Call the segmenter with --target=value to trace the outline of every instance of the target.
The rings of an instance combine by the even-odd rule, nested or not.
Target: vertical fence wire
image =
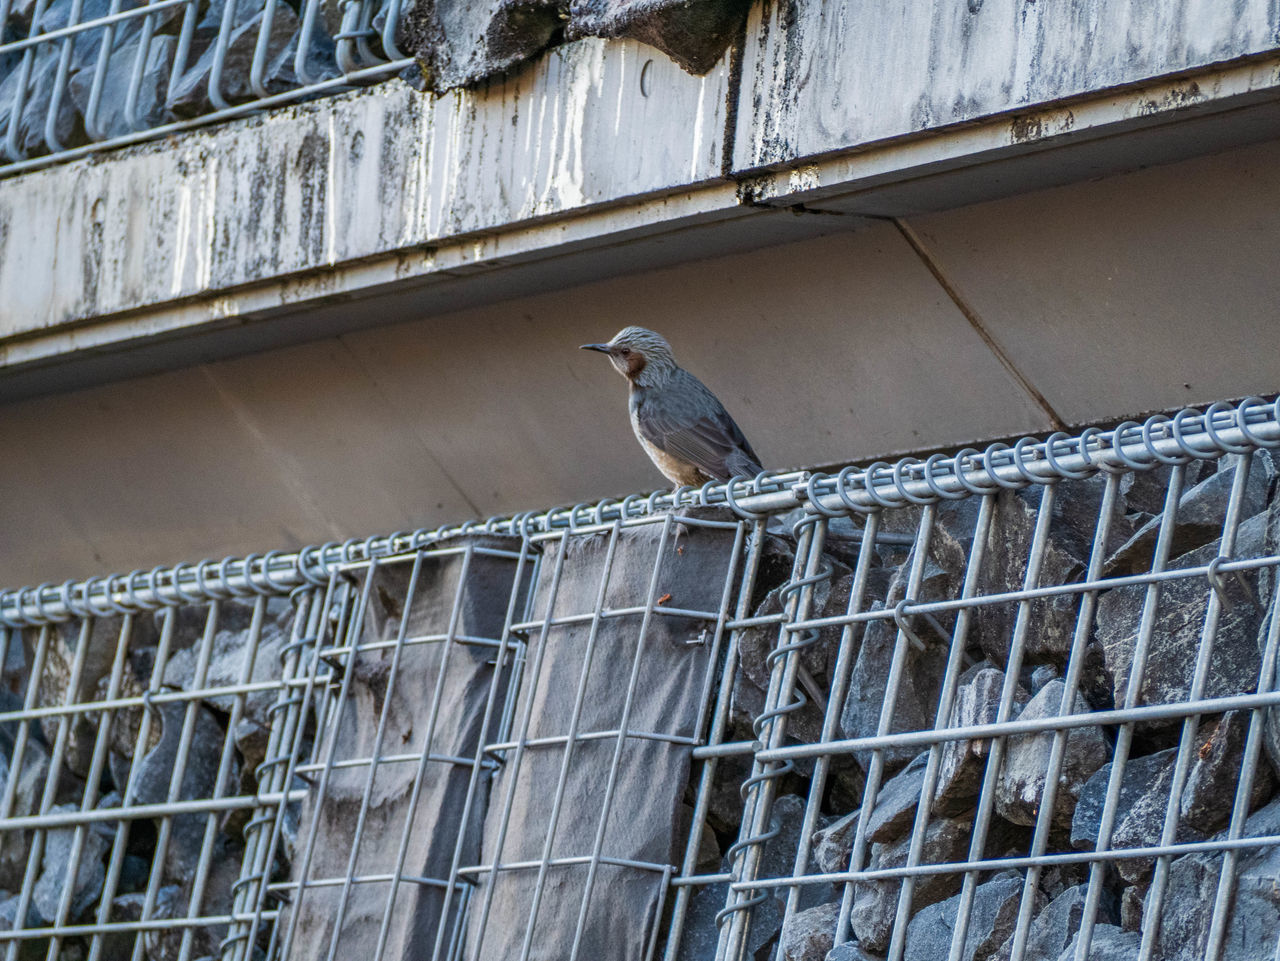
[[[346,544],[0,594],[0,940],[7,960],[340,957],[358,944],[379,960],[424,951],[436,961],[604,957],[689,961],[822,958],[837,945],[887,959],[1090,956],[1101,944],[1139,958],[1229,961],[1275,952],[1280,922],[1259,907],[1267,884],[1280,884],[1276,587],[1280,426],[1273,406],[1252,400],[1119,428],[828,475],[789,475]]]

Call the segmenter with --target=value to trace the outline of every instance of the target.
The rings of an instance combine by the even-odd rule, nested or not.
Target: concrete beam
[[[1280,51],[1270,30],[1280,0],[1246,0],[1230,5],[1180,0],[1138,12],[1115,0],[1078,0],[1066,5],[936,3],[905,18],[896,5],[845,0],[839,3],[760,5],[736,59],[697,79],[639,44],[586,41],[560,48],[505,82],[432,100],[392,83],[0,181],[0,397],[26,396],[469,307],[590,281],[849,229],[863,220],[834,224],[820,213],[872,218],[928,213],[1280,137]]]

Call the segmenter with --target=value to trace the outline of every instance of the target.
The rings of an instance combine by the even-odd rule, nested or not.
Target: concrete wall
[[[559,48],[504,81],[432,100],[392,83],[0,181],[0,393],[10,397],[190,362],[209,353],[196,336],[222,332],[221,353],[261,348],[271,336],[244,330],[258,320],[272,325],[281,343],[372,323],[364,310],[328,311],[328,324],[280,322],[283,314],[318,311],[392,290],[411,293],[414,315],[446,311],[536,289],[554,290],[583,279],[572,257],[591,250],[594,271],[630,273],[636,237],[652,239],[646,258],[673,263],[832,229],[814,222],[778,229],[774,209],[797,206],[883,215],[933,210],[1280,136],[1280,0],[1175,0],[1139,6],[1125,0],[937,2],[904,6],[890,0],[757,3],[737,53],[701,78],[688,75],[655,51],[636,43],[589,40]],[[142,344],[168,343],[165,359],[147,365]],[[538,277],[515,282],[517,271],[536,262]]]
[[[904,224],[946,282],[949,294],[895,224],[856,217],[783,215],[827,225],[824,237],[614,278],[463,310],[0,407],[0,532],[0,584],[13,585],[308,543],[648,489],[663,483],[628,434],[623,383],[600,358],[575,349],[632,322],[667,332],[682,360],[720,393],[770,467],[814,465],[1051,429],[1050,409],[1072,425],[1160,408],[1280,389],[1280,364],[1272,347],[1280,285],[1274,254],[1280,245],[1280,141],[1204,158],[905,219]],[[388,291],[347,307],[378,318],[404,308],[403,294]],[[957,306],[954,294],[981,323],[1016,372],[1011,374]],[[1045,398],[1043,406],[1022,387],[1019,376]]]

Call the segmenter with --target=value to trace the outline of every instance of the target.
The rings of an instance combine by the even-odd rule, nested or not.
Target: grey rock
[[[220,94],[230,103],[245,101],[256,95],[251,84],[251,69],[264,14],[259,12],[233,30],[229,37],[220,84]],[[181,77],[168,98],[166,107],[178,116],[192,116],[212,107],[208,92],[216,47],[211,45]],[[267,44],[267,59],[277,68],[283,64],[281,57],[295,40],[299,25],[298,17],[290,7],[284,4],[277,4],[274,8]],[[268,93],[277,93],[288,89],[289,85],[284,77],[273,75],[268,71],[264,81]]]
[[[102,961],[131,961],[136,938],[143,936],[136,932],[114,932],[103,937],[101,952]],[[140,892],[126,894],[113,898],[110,920],[114,922],[131,922],[141,920],[145,899],[145,893]]]
[[[1005,762],[996,785],[995,800],[997,813],[1013,823],[1029,826],[1035,825],[1045,791],[1047,772],[1054,734],[1046,733],[1016,736],[1008,740]],[[1110,757],[1110,747],[1100,726],[1073,728],[1068,735],[1054,806],[1053,826],[1069,827],[1076,802],[1086,782]],[[1021,720],[1036,720],[1058,716],[1066,684],[1056,679],[1047,683],[1032,699],[1020,715]],[[1072,713],[1087,713],[1089,707],[1078,694]]]
[[[986,756],[990,746],[989,739],[947,740],[941,745],[938,780],[932,804],[934,813],[946,816],[958,814],[972,807],[980,789]],[[997,718],[1005,676],[1001,670],[987,668],[979,671],[967,682],[958,687],[950,727],[965,727],[994,723]],[[1015,695],[1014,718],[1027,699],[1025,691],[1018,687]]]
[[[758,877],[778,877],[791,875],[803,821],[805,802],[796,795],[784,795],[775,800],[769,826],[779,833],[765,844],[759,862]],[[725,906],[728,894],[727,882],[705,886],[692,899],[677,957],[683,961],[700,961],[714,954],[719,931],[714,917]],[[753,955],[776,937],[781,928],[787,896],[786,889],[769,892],[769,897],[754,909],[748,941],[748,955]],[[800,908],[806,908],[826,902],[833,893],[830,885],[805,885],[801,890]],[[721,869],[727,872],[731,866],[725,863]]]
[[[1147,886],[1131,885],[1124,888],[1121,896],[1120,909],[1120,925],[1122,930],[1140,932],[1142,923],[1143,909]]]
[[[159,125],[166,120],[165,98],[177,42],[176,38],[166,35],[153,36],[147,46],[147,57],[137,95],[136,112],[137,124],[130,123],[126,110],[127,95],[132,85],[134,65],[142,40],[141,35],[134,35],[124,44],[113,49],[103,81],[103,89],[95,120],[97,132],[104,138],[124,135],[135,130]],[[91,67],[75,72],[69,83],[69,93],[78,111],[87,117],[95,71]]]
[[[1252,961],[1273,956],[1280,933],[1280,846],[1243,850],[1238,854],[1234,904],[1227,924],[1222,961]],[[1195,853],[1179,858],[1170,864],[1169,883],[1162,910],[1157,955],[1166,961],[1200,961],[1205,953],[1222,862],[1221,853]],[[1252,837],[1280,834],[1280,798],[1254,813],[1246,822],[1243,836]]]
[[[156,746],[141,759],[134,783],[134,804],[154,804],[168,801],[188,706],[178,702],[164,702],[156,706],[160,721],[161,734]],[[217,778],[223,747],[223,730],[210,710],[198,705],[193,714],[193,732],[177,795],[179,800],[211,797],[217,785]],[[175,881],[184,880],[194,876],[205,829],[206,817],[200,814],[186,814],[173,817],[169,844],[165,854],[165,879]]]
[[[772,671],[768,658],[778,642],[778,629],[775,624],[746,629],[738,640],[739,671],[734,684],[733,705],[738,725],[745,728],[763,709]],[[822,629],[814,643],[800,652],[800,664],[817,681],[821,692],[829,692],[832,669],[835,664],[843,630],[839,626]],[[853,579],[844,566],[828,559],[832,577],[814,587],[813,608],[815,618],[845,614]],[[804,707],[788,715],[787,728],[789,736],[800,741],[811,742],[820,740],[826,703],[814,704],[810,698]],[[756,616],[774,615],[782,612],[781,587],[769,592],[755,611]],[[851,631],[852,655],[856,655],[863,629],[859,626]]]
[[[76,831],[72,828],[51,829],[46,833],[42,864],[42,872],[33,890],[32,902],[41,915],[48,919],[57,918],[60,903],[69,882],[72,886],[69,919],[79,919],[100,896],[105,878],[104,856],[109,848],[109,843],[93,831],[82,831],[79,857],[73,879],[68,877],[73,861]],[[51,810],[56,813],[72,812],[78,809],[72,805],[60,805]]]
[[[1056,959],[1073,939],[1080,926],[1087,893],[1087,883],[1068,888],[1036,913],[1029,929],[1025,957],[1029,961],[1036,959]],[[991,956],[992,961],[1009,961],[1012,955],[1013,935],[1012,929],[1005,941]],[[1098,921],[1111,924],[1115,919],[1105,898],[1099,905]]]
[[[1184,491],[1179,501],[1170,554],[1177,557],[1220,538],[1227,505],[1234,478],[1234,462],[1224,458],[1225,469],[1209,475],[1206,479]],[[1162,502],[1151,518],[1108,558],[1104,565],[1104,573],[1109,576],[1135,573],[1149,569],[1160,526],[1163,507]],[[1247,479],[1240,518],[1249,518],[1264,510],[1270,477],[1266,464],[1259,459],[1254,464]]]
[[[1251,715],[1250,711],[1232,711],[1201,725],[1196,742],[1197,748],[1181,798],[1180,813],[1182,822],[1203,835],[1209,835],[1227,826],[1234,805]],[[1266,763],[1256,766],[1251,795],[1251,810],[1271,796],[1276,781]]]
[[[39,961],[45,957],[47,944],[37,940],[26,939],[18,942],[17,961]],[[20,899],[17,895],[0,900],[0,931],[14,930]],[[45,921],[33,904],[29,904],[23,926],[27,928],[36,928],[44,925]]]
[[[1087,961],[1136,961],[1141,940],[1140,934],[1127,932],[1116,926],[1107,924],[1097,924],[1093,930]],[[1058,961],[1074,961],[1078,935],[1059,956]]]
[[[1059,676],[1055,668],[1049,665],[1039,665],[1032,668],[1030,689],[1033,696],[1038,693],[1049,683]]]
[[[848,869],[850,855],[855,838],[860,812],[854,811],[813,834],[812,842],[814,862],[822,873],[835,873]]]
[[[878,843],[888,843],[898,838],[911,829],[923,786],[928,758],[928,751],[920,754],[896,775],[885,782],[877,795],[875,805],[868,823],[867,834],[870,841]]]
[[[1022,589],[1026,578],[1028,556],[1033,537],[1038,510],[1038,498],[1025,492],[1004,491],[997,497],[997,509],[987,541],[987,558],[980,577],[979,592],[983,594],[1003,593]],[[1069,651],[1074,634],[1078,599],[1070,595],[1040,601],[1030,607],[1024,651],[1031,660],[1062,660]],[[1040,584],[1061,584],[1078,580],[1087,565],[1088,548],[1077,534],[1075,525],[1061,522],[1051,525],[1040,574]],[[1001,667],[1006,664],[1018,610],[1018,604],[1009,603],[978,607],[974,616],[976,639],[985,655]],[[1061,507],[1055,503],[1054,517],[1060,517]]]
[[[1116,849],[1149,846],[1158,844],[1163,828],[1177,750],[1172,748],[1145,757],[1130,759],[1124,769],[1111,847]],[[1080,795],[1072,823],[1071,842],[1077,849],[1091,849],[1096,844],[1112,763],[1106,763],[1089,779]],[[1144,882],[1154,862],[1152,858],[1135,858],[1115,861],[1117,871],[1130,883]],[[1183,823],[1177,834],[1177,841],[1201,840],[1203,836]]]
[[[840,902],[836,901],[816,906],[793,914],[784,922],[779,940],[778,955],[779,961],[823,961],[833,947],[835,926],[839,916]]]
[[[849,692],[842,711],[840,725],[845,736],[851,738],[874,736],[878,730],[886,693],[884,683],[893,662],[898,632],[892,619],[869,621],[852,673]],[[946,645],[927,630],[917,632],[924,645],[924,651],[906,643],[905,664],[888,729],[889,733],[925,729],[932,726],[936,711],[938,690],[944,672],[947,653]],[[918,747],[889,745],[882,752],[887,770],[893,771],[911,761],[918,753]],[[892,606],[902,598],[904,586],[899,575],[890,587],[888,605]],[[853,754],[865,771],[869,766],[874,752],[863,750]],[[877,602],[870,609],[884,609]]]
[[[276,682],[280,675],[280,656],[290,637],[286,631],[274,626],[264,626],[255,649],[250,646],[249,629],[221,630],[215,634],[203,688],[238,685],[248,669],[250,683]],[[264,760],[272,720],[271,709],[280,694],[274,690],[264,690],[242,695],[241,721],[233,733],[247,769],[251,770]],[[195,671],[200,652],[197,646],[174,653],[165,668],[164,681],[167,686],[191,690],[195,683]],[[213,695],[205,701],[210,706],[229,715],[233,710],[237,695]],[[299,670],[305,672],[310,655],[303,657]]]
[[[1163,585],[1137,704],[1169,703],[1187,699],[1193,675],[1207,606],[1212,591],[1205,577],[1172,580]],[[1256,640],[1260,617],[1252,596],[1258,587],[1255,573],[1242,574],[1247,590],[1234,575],[1223,578],[1230,607],[1222,611],[1204,696],[1219,697],[1256,690],[1261,661]],[[1096,630],[1117,706],[1125,701],[1146,592],[1144,585],[1134,585],[1110,590],[1099,599]],[[1261,514],[1240,525],[1234,556],[1261,556],[1267,517]],[[1220,553],[1216,541],[1171,561],[1171,570],[1206,565]]]
[[[881,961],[878,957],[864,950],[856,942],[850,941],[833,947],[826,957],[824,961]]]
[[[850,917],[851,926],[858,941],[865,949],[877,952],[883,951],[889,942],[896,913],[901,880],[855,881],[854,900]],[[968,850],[972,819],[945,818],[932,820],[925,832],[920,863],[943,863],[964,860]],[[949,896],[960,887],[961,879],[958,875],[936,874],[917,877],[912,892],[912,911],[916,912]],[[910,846],[910,837],[891,845],[873,845],[871,855],[871,866],[876,869],[899,867],[906,864]]]
[[[1007,871],[976,887],[963,949],[960,957],[965,961],[984,961],[994,953],[1010,935],[1016,922],[1024,880],[1018,872]],[[916,913],[909,924],[904,955],[905,961],[935,961],[948,956],[956,926],[960,895],[929,906]]]
[[[50,772],[50,758],[44,747],[36,738],[28,737],[22,756],[11,815],[15,817],[28,816],[38,811],[42,794]],[[16,890],[21,888],[31,841],[31,831],[6,831],[0,846],[0,888]],[[5,736],[6,732],[0,730],[0,797],[6,789],[9,779],[15,773],[11,766],[14,753],[14,740]]]

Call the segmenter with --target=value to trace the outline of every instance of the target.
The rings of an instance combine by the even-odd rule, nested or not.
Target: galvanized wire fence
[[[98,0],[0,0],[0,176],[99,150],[161,136],[194,126],[374,82],[410,67],[413,61],[396,48],[402,0]]]
[[[1280,940],[1280,694],[1275,685],[1280,622],[1274,615],[1280,512],[1271,448],[1280,446],[1278,405],[1252,400],[1116,428],[823,475],[793,473],[285,553],[162,569],[1,594],[0,781],[0,945],[14,958],[331,958],[356,949],[376,959],[849,959],[1268,958]]]

